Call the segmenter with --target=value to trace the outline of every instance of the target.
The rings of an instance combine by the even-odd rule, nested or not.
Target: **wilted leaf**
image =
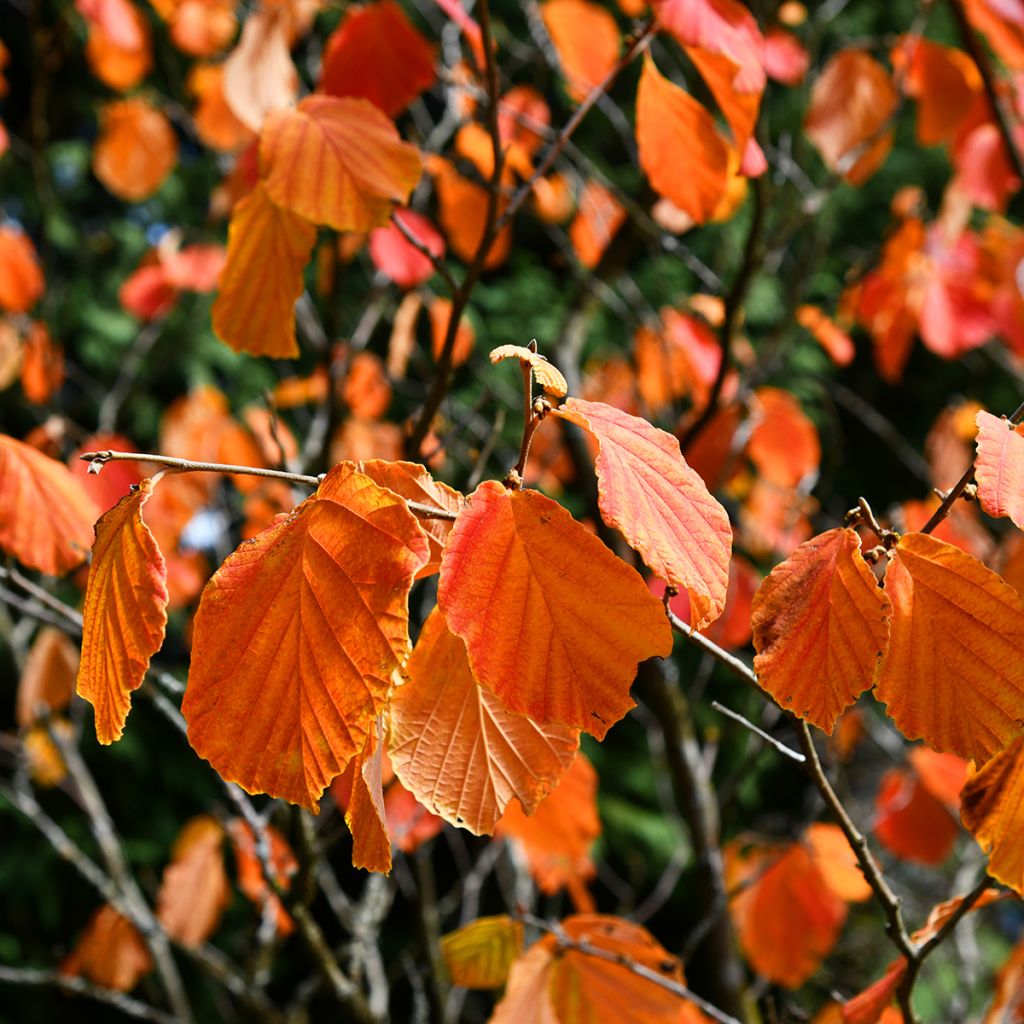
[[[205,942],[218,926],[222,914],[230,902],[230,889],[224,866],[222,843],[225,836],[224,829],[216,819],[209,816],[200,816],[188,821],[175,840],[170,864],[165,868],[156,902],[156,915],[167,934],[178,943],[193,948]]]
[[[388,223],[394,203],[404,203],[421,176],[421,161],[417,149],[401,140],[392,122],[368,100],[314,95],[302,100],[296,108],[271,113],[261,134],[260,157],[266,192],[273,202],[314,223],[343,231],[365,231]]]
[[[728,147],[719,134],[712,115],[687,92],[661,75],[651,57],[646,55],[637,96],[637,138],[640,165],[655,191],[669,199],[697,223],[703,223],[710,219],[725,193],[729,158]],[[680,160],[680,153],[687,153],[686,160]]]
[[[316,228],[299,216],[274,204],[260,184],[233,209],[228,240],[228,257],[219,293],[212,307],[212,324],[215,333],[233,349],[274,358],[294,358],[300,353],[295,338],[294,306],[303,290],[303,270],[309,259],[316,237]]]
[[[463,641],[449,632],[441,612],[435,609],[424,626],[407,667],[409,680],[392,694],[390,754],[395,773],[426,808],[477,834],[491,833],[512,797],[516,797],[530,814],[573,762],[578,745],[578,731],[559,725],[540,726],[524,715],[506,710],[495,694],[479,686],[470,669]]]
[[[298,91],[298,75],[291,58],[285,7],[269,7],[252,10],[246,18],[239,42],[224,63],[223,93],[226,104],[238,120],[253,132],[260,131],[269,113],[289,106],[294,101]]]
[[[5,515],[0,521],[0,548],[12,555],[25,565],[52,576],[62,575],[81,563],[92,545],[92,524],[100,513],[78,481],[62,463],[11,437],[0,433],[0,503],[8,510],[17,510],[17,515]]]
[[[961,819],[965,827],[989,856],[988,874],[1014,889],[1019,894],[1024,895],[1024,817],[1020,814],[1024,802],[1024,739],[1018,738],[1006,749],[1000,752],[967,782],[961,794]]]
[[[977,458],[975,464],[975,475],[978,486],[978,497],[984,511],[994,517],[1009,517],[1019,528],[1024,529],[1024,434],[1005,419],[996,417],[984,411],[977,413]]]
[[[476,989],[500,988],[505,985],[511,965],[521,955],[524,939],[522,923],[505,914],[478,919],[441,938],[441,948],[453,985]]]
[[[674,437],[643,420],[604,404],[570,398],[555,414],[589,432],[599,442],[595,465],[599,486],[599,503],[602,516],[609,525],[619,529],[655,574],[674,586],[685,589],[690,597],[691,626],[697,630],[715,620],[725,608],[732,534],[726,511],[709,492],[698,474],[688,466]]]
[[[325,43],[320,88],[324,93],[339,97],[360,97],[370,100],[390,118],[394,118],[424,91],[433,85],[435,78],[433,48],[408,19],[400,6],[392,0],[377,0],[364,6],[350,8],[339,26]]]
[[[135,492],[126,496],[96,523],[96,536],[84,605],[82,659],[77,682],[77,694],[94,705],[96,736],[103,745],[120,739],[131,705],[130,693],[143,683],[151,658],[163,643],[167,619],[166,567],[162,555],[141,511],[153,491],[154,481],[144,479]]]
[[[816,148],[829,169],[843,175],[851,184],[858,185],[867,180],[884,162],[892,143],[892,130],[886,127],[899,102],[888,72],[867,51],[848,49],[835,54],[828,62],[811,90],[811,103],[804,124],[805,133]]]
[[[780,704],[830,734],[843,711],[875,682],[888,643],[890,604],[860,552],[859,536],[853,529],[833,529],[806,542],[769,574],[754,598],[752,610],[753,641],[757,655],[753,664],[761,686]]]
[[[555,397],[563,398],[569,388],[561,372],[544,357],[526,347],[514,345],[502,345],[492,350],[489,354],[490,363],[497,364],[509,358],[518,358],[520,362],[530,366],[533,379],[541,386],[546,393]]]
[[[1019,595],[995,573],[958,548],[923,534],[911,533],[901,538],[886,572],[885,591],[893,606],[890,641],[878,681],[877,696],[906,738],[923,740],[934,749],[985,762],[1009,744],[1021,731],[1024,696],[1024,606]]]
[[[672,636],[659,602],[649,593],[640,576],[572,518],[563,507],[532,490],[509,492],[490,480],[478,487],[450,534],[443,554],[438,599],[451,630],[465,641],[474,675],[510,708],[545,724],[558,723],[585,730],[600,738],[633,705],[628,692],[640,660],[669,653]]]
[[[375,716],[382,710],[393,670],[403,661],[408,646],[407,597],[414,575],[428,558],[427,540],[403,501],[345,463],[330,471],[316,493],[289,515],[230,554],[207,586],[195,618],[192,665],[182,709],[193,748],[225,778],[252,792],[266,792],[314,810],[324,789],[363,746]]]
[[[345,819],[353,839],[352,863],[354,867],[376,872],[389,873],[392,865],[391,844],[383,794],[382,763],[384,748],[380,717],[368,732],[364,746],[352,762],[352,785],[345,813]]]

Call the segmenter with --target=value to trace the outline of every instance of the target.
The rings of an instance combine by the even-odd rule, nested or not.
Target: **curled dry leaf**
[[[531,490],[509,491],[489,480],[478,487],[450,533],[442,558],[438,601],[451,630],[465,641],[475,677],[495,692],[507,707],[544,724],[560,723],[602,737],[633,705],[628,693],[640,659],[668,654],[673,638],[659,601],[650,594],[638,573],[616,556],[557,503]]]
[[[206,587],[195,619],[192,666],[182,708],[192,746],[225,778],[253,793],[265,792],[316,811],[324,788],[363,747],[375,716],[382,710],[395,668],[404,660],[409,645],[407,596],[415,575],[429,557],[426,538],[402,499],[344,463],[330,471],[313,497],[230,555]]]
[[[0,518],[0,548],[12,555],[24,565],[52,576],[62,575],[82,563],[92,544],[92,525],[100,513],[80,483],[62,463],[11,437],[0,433],[0,500],[5,508],[18,509],[19,515]]]
[[[312,222],[342,231],[364,231],[387,224],[395,203],[405,203],[421,175],[421,158],[415,147],[402,141],[392,122],[368,100],[314,95],[303,100],[293,109],[271,113],[261,134],[260,159],[266,192],[273,202]]]
[[[787,559],[772,570],[753,599],[751,622],[756,656],[753,664],[760,684],[781,705],[829,734],[846,708],[875,683],[883,656],[888,645],[890,604],[861,554],[859,537],[853,529],[834,529],[805,542]]]
[[[729,148],[719,134],[712,116],[701,104],[684,90],[661,75],[650,56],[646,54],[637,97],[637,138],[640,165],[654,190],[685,212],[698,224],[710,219],[725,194],[729,161]],[[688,154],[685,161],[679,159],[680,152]]]
[[[229,229],[227,261],[218,295],[212,307],[212,327],[217,336],[236,351],[276,358],[294,358],[300,353],[295,336],[294,306],[303,290],[303,270],[309,259],[316,237],[316,228],[297,214],[273,204],[262,185],[257,185],[233,210]]]
[[[985,512],[994,517],[1009,517],[1019,529],[1024,529],[1024,428],[1016,427],[1004,418],[1000,418],[979,410],[976,420],[978,428],[975,473],[978,489],[978,498]]]
[[[76,692],[94,706],[96,731],[99,742],[106,745],[120,738],[130,709],[132,692],[142,684],[151,658],[163,643],[168,599],[166,566],[156,541],[142,517],[142,510],[153,491],[154,481],[145,480],[98,521],[83,615],[83,651]]]
[[[441,938],[441,949],[452,983],[465,988],[490,989],[503,987],[506,983],[511,965],[521,955],[524,939],[523,923],[505,915],[480,918]]]
[[[345,819],[353,839],[352,863],[354,867],[376,872],[389,873],[392,865],[391,844],[383,790],[382,764],[384,753],[384,741],[381,719],[378,715],[374,728],[368,732],[364,746],[352,763],[352,784],[345,810]]]
[[[912,533],[901,537],[885,575],[885,591],[893,607],[890,642],[878,679],[877,694],[902,733],[909,739],[922,739],[935,750],[985,762],[1007,746],[1021,732],[1024,695],[1024,604],[1017,592],[975,558],[951,545],[924,534]]]
[[[599,507],[605,523],[620,530],[656,575],[689,593],[691,626],[699,630],[720,616],[725,606],[732,538],[727,512],[710,493],[699,475],[686,464],[675,438],[644,420],[602,403],[571,398],[554,414],[590,433],[599,444],[595,464],[599,487]]]
[[[1000,752],[967,782],[961,794],[961,819],[965,827],[989,856],[988,873],[1024,897],[1024,819],[1021,815],[1021,808],[1024,804],[1024,739],[1017,738],[1008,748]]]
[[[513,345],[503,345],[492,350],[489,355],[490,362],[495,365],[509,358],[518,358],[522,364],[530,366],[533,377],[545,392],[555,397],[564,397],[568,389],[566,381],[560,371],[543,356],[526,347]]]
[[[391,118],[396,117],[418,96],[433,85],[435,77],[433,48],[408,19],[399,4],[391,0],[379,0],[366,6],[350,8],[339,26],[325,43],[320,90],[332,96],[366,98]]]
[[[479,686],[470,669],[464,642],[449,631],[440,611],[435,609],[424,626],[406,669],[410,680],[395,691],[390,701],[391,721],[390,757],[397,776],[425,807],[475,834],[490,834],[512,798],[517,797],[527,813],[532,813],[575,759],[579,735],[576,730],[560,725],[538,725],[529,718],[506,709],[494,693]]]

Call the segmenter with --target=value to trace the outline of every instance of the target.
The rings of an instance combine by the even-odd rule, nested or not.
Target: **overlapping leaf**
[[[46,626],[41,629],[32,645],[21,673],[17,692],[15,718],[19,726],[27,727],[50,712],[63,710],[71,701],[79,663],[79,649],[64,632],[54,627]]]
[[[1024,748],[1024,739],[1018,738],[1008,748],[997,755],[968,781],[961,794],[961,821],[989,856],[988,873],[1024,896]]]
[[[409,682],[397,689],[390,700],[391,722],[390,757],[397,776],[426,808],[477,834],[490,833],[511,799],[516,796],[529,814],[533,811],[575,759],[579,732],[563,725],[539,725],[526,716],[506,710],[494,693],[481,687],[472,675],[463,641],[449,632],[442,614],[436,608],[425,624],[408,665]]]
[[[206,587],[195,620],[192,667],[183,707],[192,746],[225,777],[251,792],[267,792],[315,810],[323,790],[363,746],[375,715],[381,711],[394,670],[404,658],[408,646],[407,597],[413,578],[428,557],[427,540],[403,501],[345,463],[330,471],[314,497],[230,555]]]
[[[859,536],[851,529],[833,529],[803,544],[786,560],[774,568],[754,597],[751,618],[756,655],[754,665],[761,686],[780,704],[830,734],[843,711],[874,683],[888,642],[890,605],[861,554]]]
[[[300,353],[295,338],[294,306],[303,289],[303,271],[316,240],[316,229],[311,223],[272,202],[262,185],[258,185],[234,208],[229,229],[228,256],[219,293],[212,307],[212,326],[218,337],[237,351],[274,358],[294,358]]]
[[[1006,747],[1021,731],[1021,709],[1024,705],[1024,606],[1018,594],[990,569],[960,549],[924,534],[904,534],[886,571],[885,590],[893,609],[890,642],[878,679],[877,694],[903,734],[910,739],[923,739],[931,748],[984,762]]]
[[[707,489],[699,475],[686,464],[675,438],[644,420],[604,404],[571,398],[555,414],[594,435],[599,445],[595,465],[598,477],[600,511],[606,523],[620,530],[656,575],[689,593],[692,628],[699,629],[712,622],[724,611],[732,537],[727,513]]]
[[[89,574],[83,618],[83,647],[76,692],[94,706],[96,734],[101,744],[108,744],[120,738],[130,709],[132,692],[142,684],[151,658],[162,645],[167,621],[166,609],[168,600],[164,559],[151,532],[142,517],[142,509],[153,492],[154,482],[145,480],[96,523],[96,540]]]
[[[5,514],[0,520],[0,547],[26,566],[54,576],[68,572],[84,560],[93,540],[92,526],[99,513],[92,500],[65,466],[28,445],[4,434],[0,434],[0,501],[6,509],[17,510],[17,514]]]
[[[261,135],[260,158],[265,187],[272,202],[314,223],[343,231],[364,231],[387,224],[395,202],[405,202],[421,175],[421,160],[416,148],[401,140],[392,122],[368,100],[314,95],[302,100],[296,108],[270,113]]]
[[[352,787],[345,813],[345,819],[353,838],[352,866],[371,871],[389,873],[392,865],[391,844],[384,800],[382,770],[384,748],[380,718],[369,732],[363,748],[352,763]]]
[[[496,693],[506,707],[546,724],[558,723],[587,731],[599,738],[633,706],[628,692],[640,659],[666,655],[671,648],[671,633],[659,602],[649,592],[639,575],[578,523],[560,505],[532,490],[508,491],[491,481],[481,484],[454,525],[443,554],[438,600],[452,632],[464,639],[475,678]]]
[[[729,148],[719,134],[712,115],[695,99],[684,90],[661,75],[650,56],[646,55],[637,96],[637,138],[640,165],[654,189],[688,214],[698,224],[710,219],[725,194],[728,175]],[[688,154],[685,161],[679,159],[680,152]]]
[[[1021,427],[1015,427],[1005,419],[996,417],[984,411],[977,413],[977,457],[975,463],[975,475],[978,487],[978,497],[984,511],[994,517],[1009,517],[1019,528],[1024,529],[1024,434]]]
[[[459,929],[442,937],[441,942],[442,952],[453,984],[463,987],[479,989],[499,988],[505,985],[511,965],[523,951],[523,924],[507,915],[497,915],[478,919]]]

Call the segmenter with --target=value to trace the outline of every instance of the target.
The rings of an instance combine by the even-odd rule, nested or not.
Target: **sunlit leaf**
[[[975,476],[978,487],[978,497],[984,511],[994,517],[1009,517],[1019,528],[1024,529],[1024,433],[1020,427],[1016,428],[1005,419],[980,411],[977,415],[977,458],[975,464]]]
[[[178,142],[170,123],[162,111],[141,98],[133,98],[108,104],[100,112],[101,128],[93,151],[92,164],[94,173],[107,189],[119,198],[132,202],[139,202],[150,197],[159,189],[175,166],[178,154]]]
[[[605,8],[587,0],[545,0],[540,9],[544,24],[553,41],[561,66],[566,78],[569,95],[576,101],[582,101],[593,88],[602,82],[616,64],[620,48],[620,34],[614,18]]]
[[[511,965],[523,951],[523,924],[506,915],[479,918],[467,925],[442,937],[441,948],[453,984],[467,988],[482,989],[499,988],[505,985]]]

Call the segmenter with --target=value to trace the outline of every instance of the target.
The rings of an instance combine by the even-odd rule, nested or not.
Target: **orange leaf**
[[[908,753],[908,760],[926,791],[954,812],[958,811],[960,804],[960,794],[970,774],[970,767],[967,761],[953,754],[939,753],[925,746],[917,746]]]
[[[855,854],[839,826],[831,823],[813,823],[807,828],[804,839],[811,854],[811,858],[827,885],[835,895],[846,902],[862,902],[871,898],[872,891],[860,867]]]
[[[855,353],[853,342],[847,333],[834,323],[819,307],[804,304],[797,308],[796,319],[799,324],[812,334],[836,365],[842,367],[849,365],[853,360]]]
[[[387,224],[395,202],[405,203],[421,175],[421,160],[417,149],[401,140],[392,122],[368,100],[312,95],[301,101],[296,108],[270,113],[261,134],[260,157],[265,189],[273,202],[314,223],[343,231],[364,231]]]
[[[636,131],[640,165],[655,191],[670,200],[697,223],[704,223],[712,216],[725,193],[728,173],[729,149],[719,134],[712,115],[688,93],[661,75],[650,56],[645,55],[637,97],[637,124]],[[687,153],[686,161],[680,161],[679,153]]]
[[[590,761],[580,752],[553,789],[528,816],[517,802],[510,803],[496,827],[496,836],[512,836],[523,848],[531,871],[541,891],[552,895],[565,887],[582,889],[582,883],[594,876],[595,870],[590,857],[591,848],[602,832],[597,805],[598,777]]]
[[[92,544],[92,525],[99,513],[79,482],[62,463],[11,437],[0,433],[0,503],[7,509],[18,509],[18,515],[5,515],[0,521],[0,547],[27,566],[53,576],[62,575],[82,563]]]
[[[801,545],[790,557],[772,570],[753,599],[752,615],[753,642],[757,654],[753,664],[761,685],[779,703],[830,735],[843,711],[874,683],[888,642],[890,605],[861,554],[858,534],[853,529],[833,529]]]
[[[923,739],[931,748],[984,762],[1006,747],[1021,730],[1021,709],[1024,704],[1024,602],[999,576],[960,549],[924,534],[904,534],[886,571],[885,590],[893,606],[890,642],[879,676],[877,694],[903,735],[910,739]]]
[[[946,806],[929,793],[912,773],[898,768],[886,772],[881,781],[876,800],[876,818],[874,830],[881,843],[895,855],[905,860],[930,866],[941,864],[951,852],[959,831],[955,820]]]
[[[50,400],[63,384],[65,375],[64,355],[61,346],[54,342],[46,325],[41,321],[34,321],[30,325],[25,338],[21,374],[21,383],[26,399],[33,404],[44,404]]]
[[[235,819],[229,824],[229,832],[235,854],[238,886],[242,893],[251,901],[274,915],[278,934],[285,937],[294,930],[294,923],[277,896],[268,884],[258,852],[257,845],[252,829],[245,820]],[[265,832],[268,849],[268,862],[274,876],[274,881],[280,889],[289,890],[292,878],[299,867],[292,851],[283,837],[273,826],[266,825]]]
[[[153,962],[144,940],[134,925],[108,904],[94,913],[72,952],[60,965],[59,973],[66,976],[79,977],[84,976],[101,987],[129,992],[152,968]]]
[[[393,672],[408,650],[407,598],[413,577],[428,557],[427,541],[403,501],[345,463],[330,471],[314,496],[228,557],[206,587],[194,621],[192,668],[182,710],[188,724],[190,744],[227,780],[237,782],[249,792],[266,792],[316,811],[321,792],[363,746],[374,718],[383,707]]]
[[[130,693],[142,684],[151,659],[163,643],[167,619],[166,568],[162,554],[142,516],[142,509],[153,491],[154,481],[144,479],[135,492],[126,496],[98,521],[83,615],[82,657],[76,692],[94,706],[97,738],[104,745],[120,739],[131,704]]]
[[[312,224],[293,213],[274,204],[262,185],[258,185],[233,209],[228,238],[228,256],[219,293],[212,307],[212,326],[218,337],[235,350],[276,358],[295,358],[300,353],[295,338],[294,307],[303,290],[303,272],[316,239],[316,230]]]
[[[498,111],[498,125],[501,141],[504,146],[517,146],[531,159],[544,144],[543,130],[549,128],[551,120],[551,111],[544,96],[530,85],[521,84],[511,87],[501,98]]]
[[[506,915],[478,918],[478,919],[441,938],[441,948],[452,983],[458,986],[477,989],[499,988],[505,986],[512,963],[521,955],[523,944],[523,924]]]
[[[586,0],[546,0],[541,7],[542,18],[556,49],[561,66],[567,80],[567,90],[571,98],[578,102],[583,100],[591,90],[602,82],[616,65],[620,48],[620,34],[614,18],[606,9]]]
[[[758,416],[751,433],[747,448],[748,455],[763,479],[780,487],[795,488],[809,475],[817,472],[820,463],[821,449],[817,431],[813,423],[802,410],[799,401],[789,392],[779,388],[763,387],[756,392]]]
[[[396,117],[418,96],[433,85],[435,78],[433,48],[410,22],[399,5],[392,0],[377,0],[364,6],[351,8],[325,45],[320,90],[336,97],[360,97],[370,100],[390,118]]]
[[[555,414],[587,431],[599,442],[595,465],[599,486],[599,508],[606,523],[620,530],[653,572],[671,585],[685,589],[690,597],[691,626],[698,630],[718,618],[725,606],[732,535],[726,511],[708,491],[698,474],[687,465],[673,436],[652,426],[649,422],[604,404],[571,398]]]
[[[439,220],[446,233],[452,250],[462,261],[471,262],[483,238],[486,225],[489,202],[487,189],[461,176],[448,161],[438,158],[431,161],[430,172],[434,177],[439,207]],[[486,270],[494,269],[506,260],[511,248],[511,226],[507,224],[492,242],[483,265]],[[498,212],[499,216],[506,204],[500,200]]]
[[[626,219],[626,211],[611,191],[594,181],[588,181],[579,197],[578,212],[569,229],[570,239],[580,261],[588,269],[595,268],[607,247]]]
[[[851,184],[858,185],[867,180],[884,162],[892,143],[892,133],[886,126],[897,105],[898,99],[887,70],[865,51],[849,49],[834,54],[812,87],[810,106],[804,124],[805,132],[829,169],[843,175]]]
[[[90,21],[85,53],[86,59],[94,75],[110,88],[123,92],[137,85],[152,69],[153,61],[151,37],[148,22],[139,9],[132,4],[125,4],[125,11],[132,24],[128,34],[131,38],[122,39],[108,33],[101,21]]]
[[[342,388],[342,396],[354,417],[367,420],[378,419],[385,414],[391,402],[392,392],[382,361],[376,354],[364,350],[356,353],[352,358]]]
[[[1018,738],[1005,750],[999,753],[967,782],[961,794],[961,822],[989,856],[988,873],[1024,896],[1024,819],[1020,813],[1024,802],[1024,739]]]
[[[441,297],[435,297],[430,302],[428,311],[431,327],[432,351],[435,361],[440,358],[449,327],[452,310],[452,301]],[[456,331],[456,337],[452,353],[452,367],[458,367],[468,360],[473,351],[476,341],[475,331],[469,318],[463,313]]]
[[[352,785],[345,813],[345,819],[353,838],[352,866],[375,872],[389,873],[392,866],[391,846],[383,793],[382,764],[384,749],[381,720],[378,716],[374,728],[368,732],[364,746],[352,763]]]
[[[491,1019],[492,1024],[575,1024],[599,1021],[603,1024],[663,1024],[692,1018],[679,1016],[686,1011],[680,996],[629,969],[626,963],[610,961],[572,948],[561,948],[555,935],[546,935],[512,965],[506,993]],[[610,915],[580,914],[563,919],[560,928],[571,941],[592,947],[629,963],[640,965],[671,982],[683,984],[682,966],[642,926]]]
[[[727,886],[731,890],[743,886],[730,905],[740,944],[747,958],[758,973],[787,988],[798,988],[813,975],[824,958],[834,947],[847,914],[846,904],[834,892],[818,869],[810,851],[799,842],[781,850],[755,849],[745,855],[742,851],[743,841],[737,838],[725,849]]]
[[[43,294],[45,286],[34,245],[24,232],[12,225],[2,225],[0,229],[0,307],[12,313],[23,313],[31,309]]]
[[[45,626],[39,632],[30,650],[21,673],[16,700],[16,721],[19,726],[26,727],[49,712],[61,710],[70,704],[79,662],[79,651],[66,634],[53,627]]]
[[[252,130],[235,115],[224,96],[224,65],[196,64],[188,75],[187,88],[196,98],[196,107],[193,115],[196,131],[201,141],[206,145],[224,152],[235,152],[250,144],[254,137]]]
[[[1018,1024],[1022,1018],[1021,1012],[1024,1007],[1024,940],[1020,940],[1013,948],[996,975],[993,1001],[982,1024]]]
[[[443,615],[436,608],[424,626],[407,667],[409,681],[395,691],[390,701],[391,725],[390,755],[396,774],[421,803],[436,814],[477,834],[490,834],[512,797],[516,797],[530,814],[572,763],[578,746],[578,731],[562,726],[541,726],[525,716],[506,710],[494,694],[478,685],[470,668],[463,641],[448,631]]]
[[[386,488],[407,500],[442,509],[457,514],[465,507],[466,501],[462,494],[445,484],[434,480],[426,468],[419,464],[399,461],[369,460],[359,464],[360,470],[382,487]],[[417,579],[436,573],[440,567],[442,549],[453,524],[451,520],[422,518],[418,522],[427,537],[430,551],[429,561],[417,573]]]
[[[1015,428],[1007,419],[996,417],[984,411],[978,411],[977,458],[975,464],[975,475],[978,487],[978,497],[984,512],[994,517],[1009,517],[1019,528],[1024,529],[1024,434],[1020,427]]]
[[[173,847],[171,863],[165,868],[156,902],[156,915],[168,935],[183,946],[194,948],[202,944],[216,930],[223,912],[231,901],[229,884],[225,870],[222,849],[224,830],[217,820],[209,816],[199,816],[188,822],[180,832]]]
[[[438,601],[452,632],[465,640],[474,676],[509,708],[544,724],[559,723],[587,731],[599,738],[633,706],[628,692],[640,660],[669,653],[673,639],[659,602],[650,594],[639,575],[553,501],[531,490],[508,491],[491,480],[478,487],[450,533],[442,558]]]
[[[105,105],[100,112],[101,130],[94,147],[92,164],[95,175],[110,192],[125,201],[140,202],[157,192],[177,163],[178,143],[170,122],[160,110],[138,97]]]

